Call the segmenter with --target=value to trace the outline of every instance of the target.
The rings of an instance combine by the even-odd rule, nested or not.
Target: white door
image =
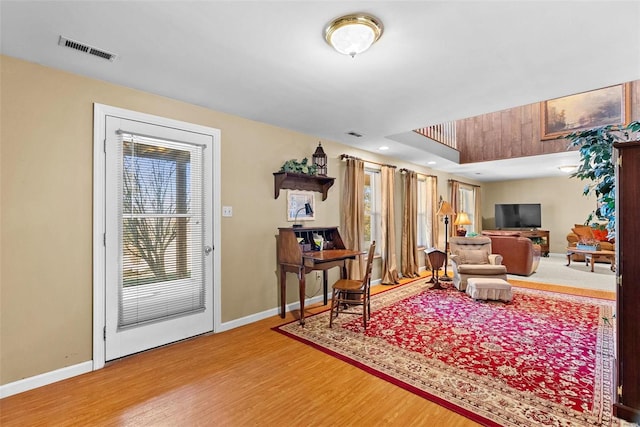
[[[105,360],[110,360],[213,330],[213,233],[212,196],[213,139],[211,135],[107,115],[105,119],[105,270]]]

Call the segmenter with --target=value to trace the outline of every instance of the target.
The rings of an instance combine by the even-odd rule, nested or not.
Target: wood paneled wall
[[[540,102],[456,121],[457,145],[460,155],[460,163],[469,163],[562,152],[566,151],[569,143],[566,139],[546,140],[541,140],[541,109]],[[631,85],[630,95],[631,99],[631,120],[640,120],[640,81],[633,81]]]

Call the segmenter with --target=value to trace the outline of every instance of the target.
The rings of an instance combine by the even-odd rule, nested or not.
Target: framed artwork
[[[297,221],[306,221],[315,220],[315,201],[313,192],[305,191],[296,191],[288,190],[287,197],[287,221],[296,221],[296,213],[297,215]],[[311,213],[307,213],[305,209],[306,202],[310,204],[312,211]]]
[[[545,140],[561,138],[572,132],[607,125],[627,125],[630,120],[630,84],[626,83],[546,101],[541,103],[541,139]]]

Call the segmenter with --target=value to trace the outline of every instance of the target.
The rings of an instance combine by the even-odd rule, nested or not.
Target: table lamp
[[[306,215],[308,215],[313,214],[313,210],[310,204],[307,202],[302,208],[298,209],[295,215],[294,220],[293,228],[298,228],[302,227],[302,224],[298,224],[297,222],[298,214],[303,210],[304,210]]]
[[[467,225],[471,225],[472,223],[467,213],[465,212],[459,212],[456,217],[455,222],[454,220],[454,225],[459,226],[456,228],[456,232],[457,236],[465,236],[467,232],[467,231],[463,226]]]

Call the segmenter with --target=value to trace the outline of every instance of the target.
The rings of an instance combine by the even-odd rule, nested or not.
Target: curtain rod
[[[394,165],[393,165],[376,162],[374,161],[366,160],[353,156],[345,154],[341,154],[340,159],[344,161],[344,160],[349,159],[361,160],[365,162],[388,167],[395,169],[398,167]]]
[[[426,174],[408,169],[406,168],[402,168],[398,171],[403,174],[411,172],[415,172],[416,174],[421,175],[427,177],[433,177],[437,178],[437,176],[435,175]]]
[[[451,183],[456,182],[460,184],[462,184],[473,187],[480,188],[482,187],[479,185],[472,184],[456,180],[453,179],[449,179],[448,182]]]

